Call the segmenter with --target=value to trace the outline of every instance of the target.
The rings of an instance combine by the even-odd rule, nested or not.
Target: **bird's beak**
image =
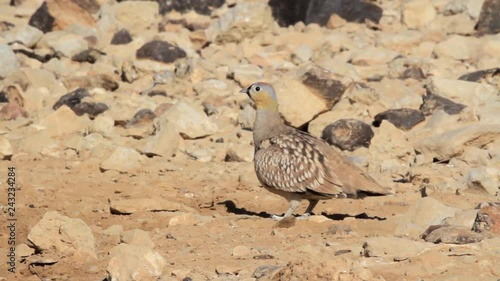
[[[244,93],[248,95],[249,93],[248,92],[249,88],[245,88],[243,89],[238,92],[243,93]]]

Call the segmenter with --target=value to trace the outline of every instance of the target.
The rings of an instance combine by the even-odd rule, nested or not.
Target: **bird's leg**
[[[309,202],[309,204],[304,214],[296,218],[299,219],[306,219],[311,215],[312,211],[319,201],[320,200],[316,200],[310,199]]]
[[[283,215],[285,216],[272,215],[272,218],[275,220],[279,221],[286,217],[290,217],[299,206],[300,204],[300,200],[295,199],[291,199],[289,202],[289,208],[285,214]]]

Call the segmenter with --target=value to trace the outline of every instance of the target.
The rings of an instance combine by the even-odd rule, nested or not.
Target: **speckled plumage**
[[[241,91],[248,94],[252,100],[256,103],[257,111],[254,129],[254,140],[255,150],[254,163],[255,171],[260,182],[267,190],[284,197],[290,202],[290,207],[284,217],[292,215],[302,199],[308,200],[310,204],[306,211],[305,218],[310,213],[319,200],[334,198],[356,197],[358,191],[375,194],[385,194],[389,193],[360,169],[351,163],[332,147],[322,140],[289,126],[285,125],[278,111],[278,105],[276,95],[272,86],[266,83],[258,82]],[[275,219],[282,219],[283,217],[274,216]]]

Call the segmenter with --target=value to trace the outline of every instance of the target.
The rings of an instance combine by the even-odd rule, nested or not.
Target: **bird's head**
[[[277,99],[275,91],[271,85],[267,83],[263,82],[256,82],[247,88],[240,91],[241,93],[245,93],[253,100],[256,105],[257,109],[270,109],[277,110],[278,106]]]

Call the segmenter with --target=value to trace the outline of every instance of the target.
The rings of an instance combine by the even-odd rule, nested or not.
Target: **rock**
[[[165,120],[160,124],[160,128],[156,131],[154,135],[150,137],[144,147],[144,153],[148,154],[157,155],[164,157],[170,157],[176,154],[181,138],[179,134],[176,130],[175,125],[171,121]]]
[[[271,265],[264,265],[256,268],[252,275],[254,277],[258,279],[256,280],[262,280],[260,279],[267,276],[273,276],[273,274],[283,268],[283,266]],[[265,280],[265,279],[261,279],[263,280]]]
[[[28,113],[24,108],[24,99],[22,93],[22,89],[18,85],[14,84],[15,85],[10,85],[4,88],[0,94],[3,93],[5,96],[8,104],[2,107],[0,111],[0,120],[14,120],[20,117],[24,117],[24,118],[28,117]]]
[[[406,108],[402,108],[398,109],[394,109],[388,110],[378,114],[374,118],[373,125],[378,128],[383,120],[386,120],[391,123],[398,128],[406,131],[412,129],[416,125],[421,122],[425,120],[424,114],[419,110],[412,109]]]
[[[251,256],[252,252],[250,248],[246,246],[242,245],[238,245],[232,249],[232,256],[235,257],[242,258]]]
[[[155,245],[154,243],[147,232],[143,230],[139,229],[133,229],[121,233],[121,242],[131,245],[135,245],[143,247],[150,249],[153,249]]]
[[[486,206],[481,208],[478,213],[473,225],[472,229],[477,232],[482,233],[487,233],[500,234],[500,205],[494,205],[492,206]]]
[[[326,141],[331,145],[335,146],[342,150],[353,151],[360,147],[369,147],[372,139],[374,135],[373,131],[369,125],[361,121],[354,119],[341,119],[332,123],[325,127],[322,133],[321,138]]]
[[[415,150],[424,155],[429,159],[435,158],[439,160],[448,160],[463,153],[465,147],[482,147],[496,139],[500,136],[500,125],[480,124],[476,125],[467,126],[432,136],[423,138],[415,141],[414,146]]]
[[[100,134],[104,136],[111,136],[113,133],[115,121],[114,119],[108,116],[104,116],[100,115],[102,116],[97,116],[93,121],[90,130],[91,133],[96,133]]]
[[[27,245],[27,244],[22,243],[24,244],[18,244],[16,247],[16,254],[18,258],[19,256],[19,260],[21,259],[25,259],[25,258],[30,256],[34,254],[35,252],[35,250]]]
[[[142,157],[135,149],[124,147],[117,147],[109,157],[104,161],[100,165],[101,171],[105,171],[110,170],[117,171],[123,173],[133,172],[133,171],[137,170],[141,167]]]
[[[37,250],[44,252],[54,250],[65,255],[76,255],[82,258],[85,257],[90,257],[97,258],[96,251],[95,239],[90,229],[84,221],[80,219],[75,219],[64,216],[55,211],[52,211],[45,213],[44,217],[31,229],[28,235],[28,240]]]
[[[396,52],[385,48],[379,47],[369,47],[371,48],[366,48],[359,51],[353,53],[350,59],[350,63],[354,65],[365,66],[379,65],[386,64],[390,62],[400,55]]]
[[[225,81],[217,79],[206,79],[196,83],[193,87],[194,91],[198,94],[200,95],[213,96],[223,96],[227,95],[229,91],[229,87],[227,83]]]
[[[104,234],[112,236],[122,236],[120,235],[124,232],[124,228],[123,225],[111,225],[111,226],[101,232]]]
[[[87,89],[102,88],[108,91],[115,91],[119,86],[118,82],[114,78],[107,74],[94,74],[96,75],[75,76],[69,77],[63,80],[64,86],[69,89],[74,88],[82,88]]]
[[[414,205],[413,204],[405,215],[404,219],[419,226],[426,227],[431,225],[435,225],[442,224],[445,219],[449,217],[453,217],[458,211],[458,209],[444,205],[435,199],[431,197],[425,197],[416,201]]]
[[[158,40],[154,40],[145,44],[136,51],[136,57],[139,59],[149,59],[155,61],[166,63],[173,63],[178,59],[186,57],[186,52],[182,49],[167,42]]]
[[[165,14],[173,10],[183,13],[185,13],[193,9],[196,13],[204,15],[210,15],[213,10],[221,7],[225,2],[224,0],[210,0],[206,1],[202,0],[192,0],[188,1],[178,0],[171,1],[165,2],[160,2],[160,14],[164,15]]]
[[[113,36],[110,43],[112,45],[125,45],[131,42],[132,42],[133,39],[131,35],[127,29],[123,28],[116,32]]]
[[[298,1],[272,0],[268,3],[272,8],[274,17],[281,26],[289,26],[301,21],[305,24],[316,23],[322,26],[326,25],[332,14],[337,15],[349,22],[365,23],[367,20],[375,23],[379,23],[383,12],[382,8],[375,4],[370,2],[360,1],[338,0],[330,1]]]
[[[436,16],[436,11],[431,1],[427,0],[412,0],[404,3],[402,14],[402,19],[408,28],[415,29],[419,29],[424,27],[430,23]]]
[[[86,117],[80,117],[75,114],[74,111],[65,105],[63,105],[55,111],[44,118],[40,120],[39,124],[44,127],[47,131],[49,135],[54,136],[61,136],[71,134],[77,132],[82,132],[86,130],[90,125],[90,120]]]
[[[233,145],[232,145],[227,148],[225,160],[229,162],[252,162],[253,160],[254,153],[254,149],[252,145],[248,144],[235,144]]]
[[[206,34],[209,41],[219,43],[240,42],[246,38],[251,38],[258,34],[270,29],[273,23],[273,18],[271,14],[271,9],[265,2],[242,2],[231,8],[224,14],[217,19],[214,19],[206,31]]]
[[[262,79],[264,72],[259,66],[251,64],[238,64],[230,70],[229,76],[239,83],[239,85],[243,87],[247,87],[256,81],[260,81]]]
[[[29,48],[33,48],[43,35],[42,31],[36,28],[26,24],[18,25],[11,29],[6,32],[2,33],[3,38],[8,42],[14,43],[15,42],[20,42],[25,46]]]
[[[325,103],[327,108],[331,108],[340,100],[347,90],[352,84],[353,80],[348,77],[336,74],[326,69],[313,65],[311,66],[307,66],[298,70],[298,79],[314,94],[321,98]]]
[[[57,110],[59,108],[63,105],[65,105],[71,108],[82,102],[83,98],[91,96],[87,89],[79,88],[75,90],[60,97],[58,101],[54,104],[52,108],[53,110]]]
[[[88,49],[89,45],[87,41],[80,36],[64,31],[56,31],[45,34],[40,40],[37,46],[44,47],[51,49],[65,57],[70,58],[78,54],[83,52]]]
[[[481,35],[486,34],[495,34],[500,32],[500,16],[498,12],[500,9],[500,2],[497,0],[484,0],[476,27],[477,33]]]
[[[149,248],[139,245],[132,245],[121,243],[110,250],[110,259],[106,268],[107,280],[112,281],[116,280],[117,281],[155,281],[159,279],[163,272],[163,270],[167,263],[165,259],[157,252]]]
[[[88,26],[93,27],[96,22],[89,9],[84,8],[85,6],[78,2],[80,1],[70,0],[46,0],[49,15],[54,18],[54,22],[51,30],[66,30],[69,26],[74,25]],[[93,4],[97,6],[93,8],[94,12],[95,12],[100,8],[95,4]],[[90,8],[89,5],[86,7]]]
[[[313,53],[313,51],[311,47],[307,45],[300,45],[294,49],[291,55],[291,60],[294,64],[299,65],[310,61],[312,57]]]
[[[169,221],[168,224],[169,227],[173,227],[183,225],[202,225],[210,222],[213,221],[213,217],[209,216],[205,216],[197,214],[189,213],[185,213],[180,215],[172,217]]]
[[[29,25],[34,27],[40,30],[45,33],[52,31],[52,29],[55,23],[55,18],[50,14],[48,9],[48,5],[46,1],[45,0],[42,4],[29,19]]]
[[[13,153],[13,149],[9,139],[2,135],[0,135],[0,159],[4,160],[9,159],[12,157]]]
[[[411,239],[392,237],[385,237],[382,236],[378,237],[371,237],[365,240],[363,247],[363,255],[366,257],[372,257],[397,258],[406,258],[415,257],[426,251],[432,247],[432,245],[424,242],[409,240]]]
[[[138,199],[130,199],[112,200],[110,203],[110,212],[113,214],[118,214],[127,215],[139,212],[164,212],[187,211],[193,211],[192,209],[184,205],[177,202],[169,201],[164,199],[158,198],[153,199],[151,198],[142,198]]]
[[[192,139],[201,138],[216,133],[218,129],[217,125],[210,120],[201,109],[196,108],[182,101],[177,103],[160,117],[158,121],[161,125],[164,121],[161,120],[168,120],[174,124],[176,129],[184,139]]]
[[[2,79],[6,78],[10,74],[16,71],[20,68],[20,64],[15,54],[9,45],[5,44],[0,44],[0,65],[3,65],[0,69],[0,79]]]
[[[500,75],[500,67],[495,68],[487,69],[475,71],[461,75],[458,79],[458,80],[462,80],[470,82],[481,82],[481,81],[489,78],[490,79],[498,75]]]
[[[152,110],[148,109],[142,109],[137,112],[134,115],[127,123],[125,127],[127,128],[140,127],[145,125],[149,125],[153,123],[153,121],[157,116]]]
[[[466,210],[462,212],[458,212],[454,217],[450,217],[446,219],[445,219],[444,223],[447,225],[463,226],[469,229],[471,229],[477,216],[478,210],[472,209],[468,210]]]
[[[114,21],[119,28],[124,28],[133,34],[139,34],[145,30],[152,28],[156,28],[158,23],[159,5],[157,1],[123,1],[107,7],[101,11],[100,21]]]
[[[82,102],[74,106],[72,109],[77,116],[81,116],[85,114],[89,114],[89,118],[93,119],[96,116],[104,112],[110,108],[105,104],[103,103],[86,102]]]
[[[478,191],[485,192],[491,195],[496,196],[500,189],[500,169],[492,167],[479,167],[475,168],[471,168],[468,172],[465,178],[465,182],[468,188],[474,190]]]
[[[485,236],[471,231],[469,227],[461,226],[432,225],[424,232],[421,236],[425,241],[437,244],[441,243],[452,244],[466,244],[479,242],[485,238]]]
[[[434,55],[440,58],[448,58],[456,60],[467,60],[472,59],[477,54],[479,41],[475,38],[468,37],[459,35],[451,35],[449,38],[436,44],[433,51]]]
[[[438,95],[432,94],[428,89],[427,94],[422,97],[423,102],[419,109],[424,115],[430,115],[436,110],[442,110],[450,115],[459,114],[466,106],[464,105]]]

